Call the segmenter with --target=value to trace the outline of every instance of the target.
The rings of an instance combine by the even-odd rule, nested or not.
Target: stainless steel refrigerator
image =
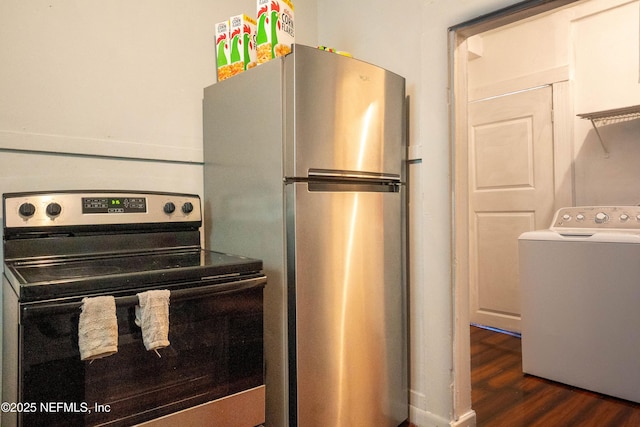
[[[406,297],[406,143],[405,80],[398,75],[362,61],[296,44],[292,53],[204,89],[204,163],[205,243],[209,248],[262,259],[268,280],[265,292],[265,338],[267,425],[273,427],[397,426],[408,417],[407,338]]]

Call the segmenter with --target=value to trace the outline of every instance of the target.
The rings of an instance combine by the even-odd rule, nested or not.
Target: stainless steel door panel
[[[403,250],[401,193],[357,192],[309,192],[305,183],[296,183],[287,193],[288,221],[289,231],[295,231],[295,239],[289,240],[290,258],[290,291],[295,299],[295,334],[295,351],[291,356],[291,381],[297,384],[297,425],[306,427],[345,426],[397,426],[407,418],[406,333],[404,314]]]
[[[295,45],[294,54],[285,58],[287,118],[294,118],[292,122],[286,123],[287,129],[285,177],[306,177],[309,168],[357,171],[380,172],[399,174],[406,150],[403,146],[405,86],[404,78],[376,66],[357,60],[303,46]]]

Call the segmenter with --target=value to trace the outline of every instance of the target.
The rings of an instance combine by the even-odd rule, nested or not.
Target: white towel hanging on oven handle
[[[143,342],[148,351],[154,350],[160,358],[160,355],[157,350],[171,345],[168,339],[169,325],[169,314],[170,290],[152,290],[137,294],[139,303],[135,308],[135,323],[142,329]]]
[[[90,297],[83,298],[79,319],[78,330],[78,342],[81,360],[87,360],[91,361],[115,354],[118,350],[118,332],[115,299],[113,296]]]

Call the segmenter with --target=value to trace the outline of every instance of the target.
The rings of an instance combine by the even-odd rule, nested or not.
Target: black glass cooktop
[[[18,260],[8,262],[6,267],[10,273],[10,282],[21,298],[38,300],[71,295],[98,293],[128,289],[134,290],[151,286],[168,285],[179,286],[188,282],[208,280],[225,279],[259,272],[262,268],[262,261],[245,257],[198,249],[191,250],[170,250],[159,252],[149,252],[123,255],[119,254],[65,258]]]

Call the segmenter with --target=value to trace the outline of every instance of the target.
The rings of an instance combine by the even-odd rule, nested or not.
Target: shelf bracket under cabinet
[[[628,121],[638,119],[640,119],[640,105],[608,110],[598,112],[579,114],[577,116],[584,119],[590,120],[603,149],[606,157],[608,157],[609,153],[606,145],[598,128],[600,126]]]

